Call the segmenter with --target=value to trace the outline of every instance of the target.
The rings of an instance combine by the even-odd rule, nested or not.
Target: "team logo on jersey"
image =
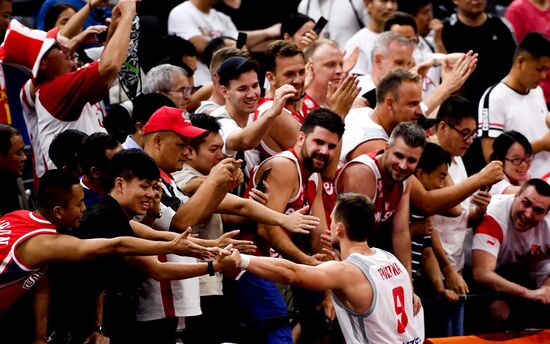
[[[43,273],[41,272],[36,272],[27,277],[27,278],[24,283],[23,286],[24,289],[29,290],[43,277]]]
[[[315,105],[312,100],[306,98],[305,100],[304,98],[304,103],[307,108],[313,108]]]
[[[325,190],[326,194],[331,195],[334,193],[334,184],[330,182],[325,182],[324,181],[323,186]]]

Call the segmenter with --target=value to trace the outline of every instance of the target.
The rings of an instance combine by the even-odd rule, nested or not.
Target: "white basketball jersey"
[[[354,312],[349,309],[338,299],[337,295],[333,293],[335,304],[336,314],[347,344],[363,344],[367,343],[384,344],[419,344],[423,342],[423,317],[413,318],[413,293],[411,283],[406,269],[395,256],[383,250],[376,248],[375,254],[369,256],[356,253],[349,256],[346,261],[358,267],[364,274],[372,285],[373,295],[372,305],[367,312],[360,314]]]

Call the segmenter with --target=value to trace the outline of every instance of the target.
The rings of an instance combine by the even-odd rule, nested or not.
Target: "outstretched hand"
[[[241,232],[238,230],[235,230],[225,233],[221,236],[215,241],[217,247],[225,247],[232,244],[232,248],[244,253],[251,253],[255,251],[256,247],[253,242],[248,240],[243,240],[235,239],[233,238]]]
[[[190,237],[192,231],[190,226],[185,231],[172,240],[173,253],[180,255],[185,256],[195,257],[203,260],[208,259],[213,257],[213,255],[208,249],[189,240],[189,235]]]
[[[285,220],[282,226],[294,233],[309,234],[310,231],[315,229],[319,225],[320,221],[316,216],[307,215],[309,211],[309,206],[306,206],[290,214],[285,216]]]
[[[359,81],[355,75],[352,75],[347,77],[338,87],[334,86],[330,81],[328,85],[327,96],[326,98],[329,108],[336,113],[342,118],[346,116],[350,110],[355,100],[359,94],[360,90],[358,86]]]

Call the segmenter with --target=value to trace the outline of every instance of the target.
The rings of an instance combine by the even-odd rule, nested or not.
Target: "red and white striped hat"
[[[21,65],[31,69],[33,77],[36,78],[39,69],[40,63],[45,54],[54,46],[57,41],[58,29],[55,28],[47,32],[28,28],[16,20],[11,20],[5,35],[5,39],[2,45],[3,54],[2,62]]]

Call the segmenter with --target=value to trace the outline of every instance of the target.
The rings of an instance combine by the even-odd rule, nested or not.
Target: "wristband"
[[[215,272],[212,260],[207,262],[208,266],[208,270],[207,268],[208,273],[210,276],[214,276],[215,274]]]
[[[250,257],[250,256],[245,254],[241,254],[241,260],[239,266],[241,269],[246,270],[250,263],[251,258]]]

